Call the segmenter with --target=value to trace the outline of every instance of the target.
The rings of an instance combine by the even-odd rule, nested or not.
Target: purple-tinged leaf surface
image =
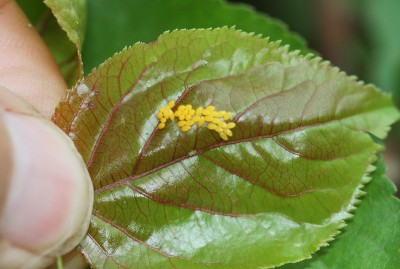
[[[370,135],[385,138],[389,125],[399,117],[390,98],[371,85],[364,85],[317,58],[299,56],[278,44],[231,29],[223,28],[212,30],[183,30],[165,34],[152,44],[137,44],[115,55],[90,74],[71,91],[54,116],[54,120],[72,138],[87,164],[96,192],[92,221],[88,234],[82,243],[82,251],[95,268],[267,268],[307,258],[338,233],[359,195],[359,189],[368,179],[366,173],[372,170],[371,164],[379,148]],[[176,100],[176,105],[191,104],[195,107],[213,105],[219,110],[231,111],[236,126],[229,141],[224,141],[205,127],[193,128],[187,133],[182,133],[176,124],[170,123],[163,129],[158,129],[157,112],[171,100]]]

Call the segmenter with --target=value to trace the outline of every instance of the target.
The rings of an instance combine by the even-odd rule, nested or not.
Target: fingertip
[[[66,253],[78,244],[86,232],[89,222],[93,200],[93,188],[86,167],[71,141],[65,134],[49,121],[25,115],[5,112],[2,117],[10,138],[13,167],[8,194],[0,221],[0,236],[8,242],[15,248],[20,249],[46,257],[52,257]]]

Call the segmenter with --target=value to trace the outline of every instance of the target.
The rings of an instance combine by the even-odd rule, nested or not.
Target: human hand
[[[49,120],[57,104],[65,94],[66,86],[50,53],[15,2],[8,0],[0,0],[0,206],[0,268],[43,268],[53,262],[56,256],[64,254],[77,245],[86,232],[93,202],[93,191],[89,175],[83,161],[69,138]]]

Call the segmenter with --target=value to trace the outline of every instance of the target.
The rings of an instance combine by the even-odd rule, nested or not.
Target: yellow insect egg
[[[228,128],[231,129],[235,127],[237,125],[233,122],[229,122],[227,125]]]
[[[195,122],[193,120],[189,120],[185,123],[189,126],[195,125],[194,124]]]
[[[222,128],[218,126],[215,128],[215,130],[216,132],[221,133],[224,131],[223,128]]]
[[[215,113],[215,117],[219,118],[223,117],[226,113],[225,111],[218,111]]]
[[[182,127],[186,125],[186,121],[179,121],[177,125],[179,126],[177,127]]]
[[[198,122],[198,127],[202,127],[204,125],[205,121],[204,117],[201,117]]]
[[[203,111],[203,107],[198,107],[196,110],[195,114],[197,115],[195,116],[201,116]]]
[[[221,125],[222,124],[221,120],[220,120],[217,118],[213,118],[212,121],[214,124]]]
[[[214,130],[219,127],[213,123],[209,123],[207,126],[207,128],[211,130]]]
[[[161,123],[165,123],[167,119],[166,118],[162,118],[160,119]]]
[[[165,127],[165,123],[162,122],[158,124],[158,129],[163,129]]]
[[[233,134],[231,130],[229,129],[225,129],[224,132],[227,136],[232,136]]]
[[[184,132],[190,131],[189,130],[190,128],[191,127],[186,125],[184,126],[180,129]]]
[[[228,128],[228,127],[227,123],[220,121],[220,122],[219,126],[224,129]]]
[[[209,116],[204,117],[205,121],[208,122],[212,122],[213,121],[213,117]]]
[[[207,116],[211,115],[212,112],[206,109],[202,111],[202,114],[205,116]]]
[[[207,106],[206,109],[207,110],[211,112],[215,111],[215,106],[209,105],[211,106]]]
[[[219,133],[220,137],[224,140],[227,141],[228,139],[227,135],[224,133]]]
[[[175,101],[171,101],[168,103],[168,107],[173,108],[175,104]]]
[[[169,117],[172,122],[175,118],[173,111],[171,111],[173,110],[169,111]]]
[[[231,117],[231,112],[228,112],[223,116],[224,120],[229,120]]]

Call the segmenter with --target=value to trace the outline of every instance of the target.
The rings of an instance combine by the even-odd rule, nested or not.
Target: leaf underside
[[[228,28],[210,30],[182,30],[163,34],[156,42],[149,44],[139,43],[115,55],[81,81],[60,105],[53,119],[74,141],[86,163],[94,184],[95,196],[93,215],[87,237],[82,241],[82,251],[94,268],[267,268],[307,258],[333,237],[348,218],[368,172],[380,146],[373,142],[371,135],[383,138],[398,115],[389,98],[371,85],[365,85],[317,58],[301,56],[265,39]],[[158,129],[157,111],[173,99],[177,104],[191,104],[195,107],[213,105],[219,110],[231,111],[236,126],[229,141],[224,141],[205,127],[193,128],[185,134],[174,124],[170,123],[162,130]]]

